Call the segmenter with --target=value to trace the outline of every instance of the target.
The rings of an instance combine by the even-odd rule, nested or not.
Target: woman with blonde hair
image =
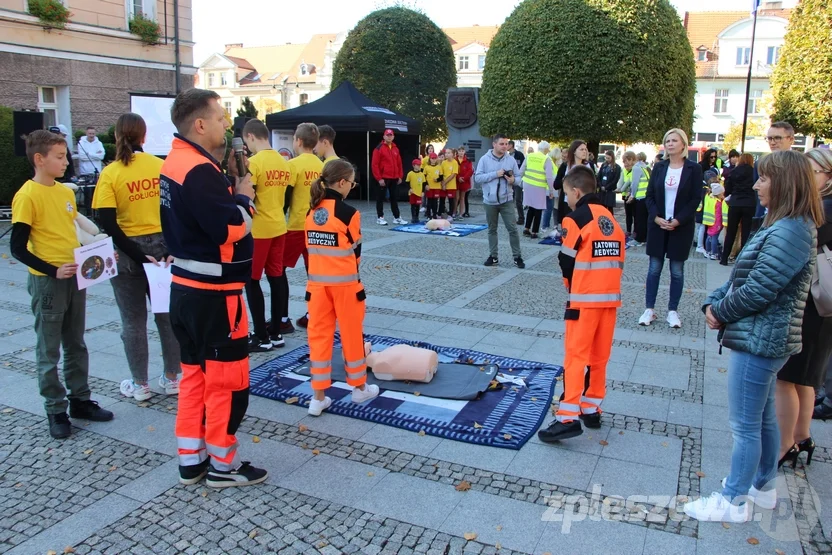
[[[703,176],[701,166],[687,158],[689,144],[687,135],[683,130],[676,128],[666,132],[663,141],[665,152],[664,159],[655,165],[651,174],[646,195],[646,206],[649,212],[646,253],[650,258],[646,286],[646,309],[638,321],[639,325],[648,326],[657,318],[654,310],[665,257],[670,261],[670,284],[667,323],[672,328],[680,328],[682,324],[677,311],[684,285],[684,264],[689,255],[694,236],[696,211],[701,199]]]
[[[774,509],[777,501],[775,482],[780,450],[780,437],[775,407],[775,378],[789,357],[800,352],[802,343],[800,330],[815,261],[816,229],[823,223],[824,217],[812,170],[806,157],[796,151],[778,151],[766,156],[758,165],[759,178],[755,186],[761,205],[768,210],[761,227],[739,254],[729,281],[709,295],[702,308],[709,328],[719,331],[719,346],[731,349],[728,374],[728,405],[733,444],[730,471],[720,491],[686,504],[684,510],[687,515],[703,521],[745,522],[752,517],[749,500],[761,509]]]
[[[810,435],[810,426],[814,409],[815,391],[823,385],[826,367],[832,353],[832,317],[821,317],[811,293],[807,299],[803,317],[801,337],[802,347],[801,353],[791,356],[777,375],[776,390],[776,402],[777,416],[780,429],[780,464],[790,459],[794,465],[800,452],[807,451],[807,465],[811,462],[815,444]],[[816,190],[812,192],[820,197],[826,222],[817,229],[817,254],[823,255],[822,246],[832,247],[832,152],[827,149],[813,149],[805,154],[810,166]]]

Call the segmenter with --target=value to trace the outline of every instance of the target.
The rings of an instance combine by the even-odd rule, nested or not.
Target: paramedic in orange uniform
[[[610,356],[616,320],[617,309],[621,304],[621,280],[625,256],[625,237],[623,231],[610,212],[595,195],[596,184],[592,170],[581,166],[573,168],[564,180],[564,191],[571,213],[563,219],[562,245],[559,261],[568,295],[567,307],[564,319],[566,323],[564,374],[564,393],[553,424],[538,434],[542,442],[553,442],[582,435],[581,419],[590,428],[600,428],[600,405],[605,396],[606,367]]]
[[[309,415],[318,416],[332,404],[331,398],[325,396],[325,392],[331,385],[331,362],[337,321],[340,334],[348,386],[353,386],[352,401],[358,403],[371,400],[380,393],[377,385],[366,385],[366,367],[363,337],[363,325],[366,295],[359,277],[359,267],[361,247],[360,212],[343,201],[355,185],[355,171],[350,163],[340,159],[328,162],[321,175],[311,186],[311,207],[305,222],[305,240],[309,263],[306,298],[309,316],[308,339],[310,351],[311,386],[314,393],[308,411]]]
[[[173,258],[170,309],[170,319],[174,334],[179,342],[182,372],[175,431],[178,447],[180,482],[186,485],[194,484],[207,474],[206,485],[219,488],[255,484],[266,480],[267,472],[240,460],[235,434],[247,410],[249,391],[248,330],[247,312],[242,295],[244,285],[251,277],[253,242],[251,236],[254,191],[249,175],[237,180],[235,188],[222,173],[217,159],[225,151],[225,132],[229,125],[216,92],[191,88],[177,96],[171,110],[171,119],[177,129],[170,153],[162,165],[160,181],[160,216],[165,242]]]

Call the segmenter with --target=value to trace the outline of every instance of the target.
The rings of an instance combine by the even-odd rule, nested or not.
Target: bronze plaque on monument
[[[467,128],[475,124],[477,120],[477,109],[476,94],[473,89],[449,90],[446,105],[446,120],[449,126],[459,129]]]

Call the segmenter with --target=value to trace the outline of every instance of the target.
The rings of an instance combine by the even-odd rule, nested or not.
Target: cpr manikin
[[[384,381],[402,380],[425,383],[429,383],[435,375],[438,365],[438,354],[432,350],[400,344],[389,347],[379,352],[372,352],[372,344],[365,341],[365,355],[367,366],[371,368],[375,378]]]

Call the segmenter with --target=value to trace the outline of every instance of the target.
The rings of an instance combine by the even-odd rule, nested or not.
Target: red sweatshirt
[[[372,159],[372,169],[373,177],[377,180],[401,179],[403,176],[403,166],[399,150],[395,143],[391,143],[389,147],[383,141],[373,150]]]
[[[472,186],[471,179],[473,175],[473,166],[471,161],[465,155],[459,162],[459,173],[457,178],[458,188],[461,191],[466,191],[471,190]]]

